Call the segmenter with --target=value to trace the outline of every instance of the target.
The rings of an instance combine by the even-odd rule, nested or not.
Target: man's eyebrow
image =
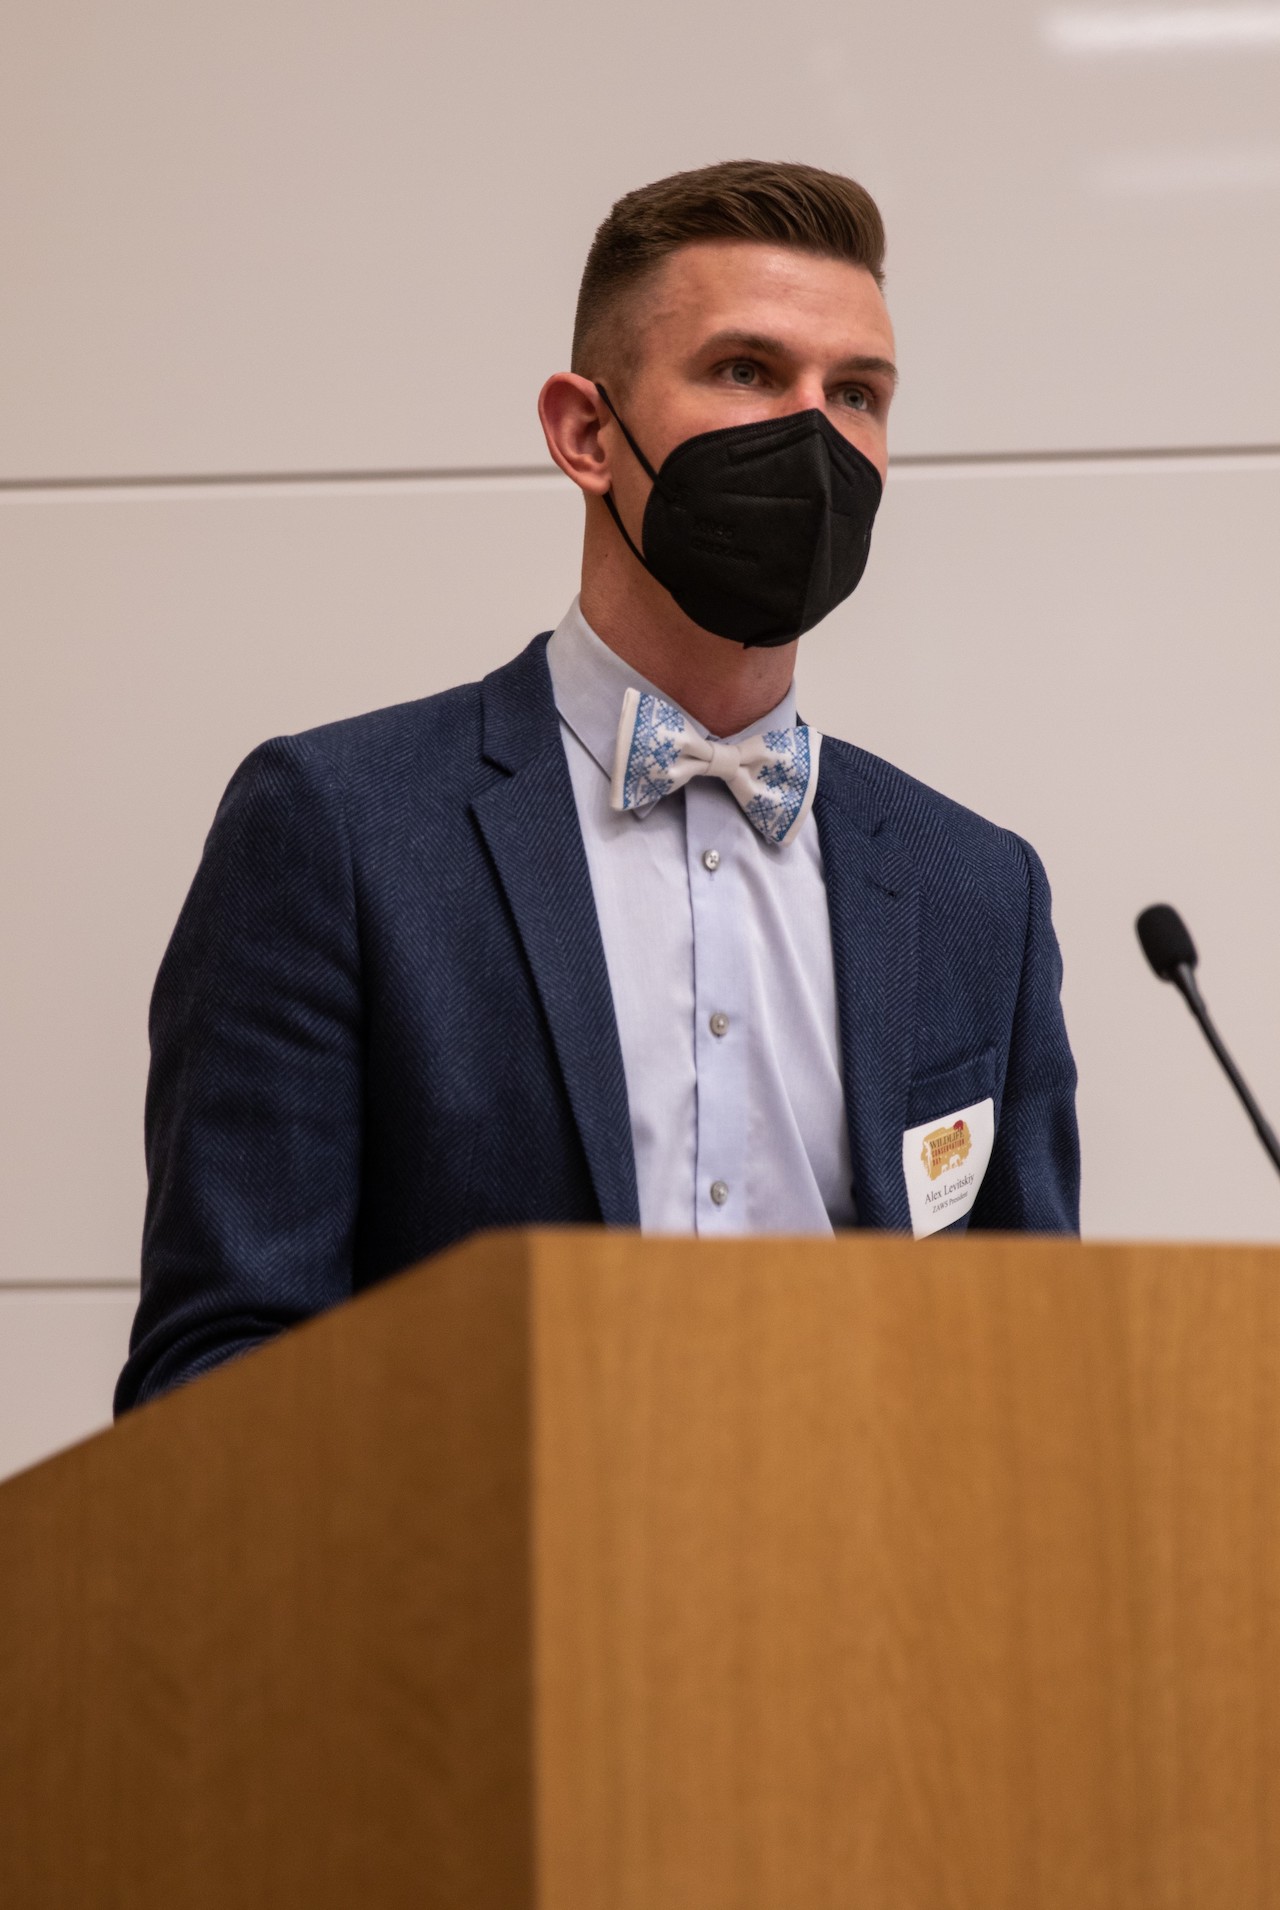
[[[770,336],[739,330],[729,329],[714,334],[704,343],[703,350],[709,351],[733,348],[757,352],[764,355],[785,358],[792,355],[781,341]]]
[[[833,368],[833,375],[838,375],[848,372],[856,372],[872,375],[883,375],[892,385],[897,386],[899,376],[896,365],[890,360],[883,357],[870,355],[855,355]]]
[[[783,342],[771,336],[730,329],[716,333],[706,340],[702,349],[706,352],[735,349],[752,352],[779,359],[791,359],[795,354]],[[895,387],[898,381],[898,371],[893,361],[878,355],[853,354],[833,367],[832,375],[837,376],[852,373],[883,376]]]

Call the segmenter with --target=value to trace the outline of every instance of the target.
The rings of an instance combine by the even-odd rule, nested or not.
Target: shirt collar
[[[672,702],[668,695],[633,669],[594,632],[580,610],[580,599],[576,596],[549,640],[546,652],[557,712],[608,778],[612,777],[616,740],[624,693],[630,686]],[[718,740],[734,742],[766,730],[792,727],[796,722],[794,680],[776,707],[749,728]],[[691,715],[682,711],[692,728],[705,737],[711,733]]]

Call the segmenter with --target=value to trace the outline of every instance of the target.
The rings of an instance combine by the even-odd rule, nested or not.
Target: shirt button
[[[729,1186],[722,1180],[717,1180],[712,1183],[709,1191],[712,1202],[718,1206],[724,1206],[729,1196]]]
[[[729,1017],[725,1013],[717,1011],[710,1016],[709,1024],[712,1034],[718,1037],[722,1037],[729,1031]]]
[[[704,866],[709,872],[713,872],[718,868],[721,859],[719,850],[709,849],[703,853],[702,860]]]

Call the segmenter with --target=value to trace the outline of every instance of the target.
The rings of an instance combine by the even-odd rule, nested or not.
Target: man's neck
[[[609,648],[717,737],[731,736],[753,727],[781,702],[793,678],[796,642],[772,648],[746,648],[705,631],[685,617],[665,590],[624,550],[621,555],[637,574],[631,577],[616,562],[584,563],[581,596],[582,614],[591,628]]]

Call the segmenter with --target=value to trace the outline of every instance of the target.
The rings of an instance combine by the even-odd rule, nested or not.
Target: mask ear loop
[[[617,423],[640,466],[653,483],[657,483],[657,474],[639,447],[602,384],[594,380],[597,390]],[[611,487],[603,496],[603,500],[625,543],[646,570],[654,575],[641,550],[631,538],[621,518]]]

